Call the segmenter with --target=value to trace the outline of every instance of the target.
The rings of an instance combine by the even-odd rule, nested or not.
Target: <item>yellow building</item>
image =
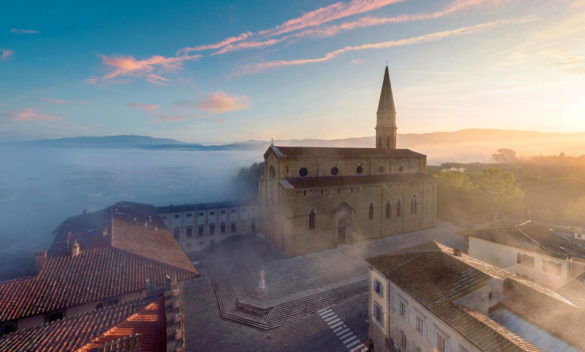
[[[396,149],[396,113],[388,71],[386,66],[377,114],[376,135],[376,148],[327,148],[270,146],[264,155],[266,171],[259,183],[259,221],[265,236],[288,257],[295,256],[337,247],[341,245],[373,240],[395,235],[434,227],[436,219],[436,184],[434,179],[426,174],[426,156],[407,149]]]

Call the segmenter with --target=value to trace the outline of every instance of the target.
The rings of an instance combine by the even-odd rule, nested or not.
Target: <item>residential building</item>
[[[371,350],[411,352],[428,351],[453,352],[468,351],[568,351],[575,352],[585,349],[584,329],[580,322],[585,316],[585,312],[570,301],[551,290],[505,270],[466,255],[460,250],[447,247],[435,242],[430,242],[366,260],[370,266],[370,285],[369,304],[370,322],[369,333]]]
[[[257,222],[257,202],[249,200],[235,201],[178,205],[171,205],[156,208],[162,220],[186,253],[192,253],[201,250],[230,236],[256,233],[258,229]]]
[[[466,233],[466,251],[471,256],[518,274],[543,285],[555,289],[561,287],[574,278],[585,271],[585,248],[573,242],[548,225],[532,221],[528,221],[513,227],[500,229],[484,228]]]

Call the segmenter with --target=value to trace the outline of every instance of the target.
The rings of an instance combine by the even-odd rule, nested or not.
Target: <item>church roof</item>
[[[419,182],[425,180],[433,180],[433,177],[422,173],[415,174],[393,175],[379,175],[357,176],[329,176],[307,177],[300,177],[284,179],[294,188],[334,187],[339,186],[340,187],[354,185],[388,183],[392,183]]]
[[[346,148],[324,147],[299,147],[277,146],[270,146],[264,155],[265,158],[269,153],[273,153],[279,159],[309,159],[314,158],[318,159],[327,158],[377,158],[400,157],[421,158],[426,156],[408,149],[403,149],[383,150],[375,148]]]
[[[378,109],[377,113],[386,112],[396,113],[391,85],[390,81],[389,74],[388,66],[386,66],[384,76],[380,97]]]

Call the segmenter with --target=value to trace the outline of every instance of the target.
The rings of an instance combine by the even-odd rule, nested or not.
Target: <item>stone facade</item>
[[[426,156],[406,149],[396,149],[395,130],[395,112],[388,72],[386,68],[377,117],[377,148],[314,148],[270,146],[264,155],[266,165],[265,174],[259,182],[259,197],[260,223],[265,236],[288,257],[295,256],[337,247],[341,245],[373,240],[434,227],[436,219],[436,181],[426,174]]]
[[[188,204],[176,206],[172,205],[156,208],[166,227],[173,235],[184,251],[188,254],[199,251],[228,237],[235,235],[251,234],[257,232],[257,201],[235,201],[231,202]]]

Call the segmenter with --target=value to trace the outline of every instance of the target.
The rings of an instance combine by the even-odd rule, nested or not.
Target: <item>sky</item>
[[[172,138],[188,142],[217,143],[251,140],[320,138],[327,139],[373,136],[377,106],[385,64],[389,66],[397,111],[398,133],[420,133],[477,128],[489,128],[567,132],[585,131],[585,0],[450,0],[234,1],[35,1],[5,0],[0,3],[0,141],[128,134]]]

